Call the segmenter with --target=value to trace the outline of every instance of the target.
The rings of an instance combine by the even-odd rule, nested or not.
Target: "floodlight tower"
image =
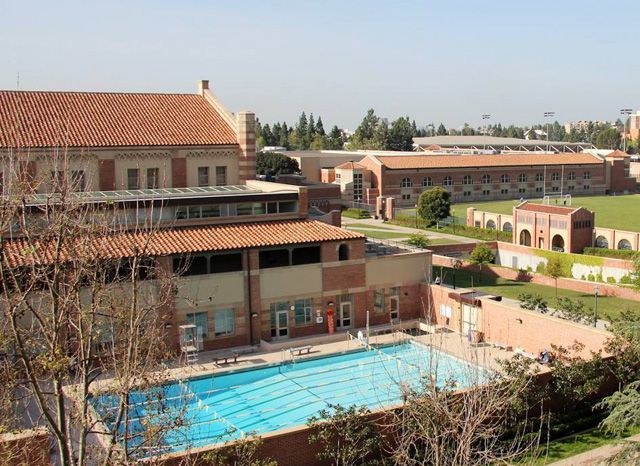
[[[549,119],[554,117],[556,112],[552,111],[547,111],[549,112],[544,112],[544,118],[548,120],[546,125],[547,129],[546,133],[547,145],[547,152],[549,152]]]
[[[491,118],[491,114],[483,114],[482,116],[482,120],[490,120]],[[485,137],[485,143],[483,149],[486,150],[486,149],[487,129],[485,125],[484,133]]]
[[[619,110],[621,115],[625,115],[625,119],[623,125],[623,152],[627,153],[626,152],[626,142],[627,124],[629,119],[629,115],[632,113],[632,109],[628,108],[627,108]]]

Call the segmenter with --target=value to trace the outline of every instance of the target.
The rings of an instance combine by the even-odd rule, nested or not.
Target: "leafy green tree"
[[[329,149],[329,140],[327,136],[326,135],[316,134],[313,139],[310,145],[310,149],[313,150],[322,150]]]
[[[389,150],[404,151],[411,151],[413,148],[413,138],[416,131],[415,122],[411,124],[408,117],[400,117],[393,122],[389,131],[388,138],[388,142],[385,149]]]
[[[618,149],[620,145],[620,141],[621,137],[617,129],[612,127],[609,127],[596,133],[595,140],[595,144],[598,148],[603,149]]]
[[[319,115],[315,128],[315,133],[320,135],[323,136],[325,135],[325,132],[322,120],[322,119]]]
[[[329,134],[328,141],[328,148],[334,150],[339,150],[343,149],[345,141],[344,140],[343,133],[335,124],[331,130]]]
[[[374,138],[377,129],[380,123],[379,117],[375,115],[375,110],[370,108],[360,124],[356,129],[352,138],[349,144],[349,148],[356,149],[375,149],[379,147],[371,147],[374,143]]]
[[[423,191],[419,197],[417,213],[425,222],[427,226],[431,226],[444,219],[450,216],[450,193],[442,187],[434,187],[430,189]]]
[[[495,256],[489,247],[484,243],[480,243],[475,246],[470,255],[470,262],[479,266],[481,272],[483,265],[489,264],[494,262]]]
[[[449,133],[443,123],[440,123],[440,124],[437,129],[436,134],[437,135],[439,136],[446,135]]]
[[[557,285],[557,279],[563,275],[563,264],[560,256],[554,255],[548,259],[546,267],[546,273],[549,277],[554,278],[555,284],[555,295],[556,299],[558,298]]]
[[[258,152],[256,159],[256,172],[262,175],[275,176],[279,174],[290,174],[299,172],[299,167],[298,162],[294,159],[290,158],[283,154],[274,152]]]
[[[319,460],[327,461],[336,466],[351,466],[368,464],[367,459],[376,459],[380,456],[382,440],[373,422],[369,420],[370,411],[365,407],[352,406],[345,408],[339,405],[329,405],[330,410],[321,410],[318,416],[311,417],[308,424],[312,431],[308,441],[312,444],[319,443],[323,448],[317,455]]]

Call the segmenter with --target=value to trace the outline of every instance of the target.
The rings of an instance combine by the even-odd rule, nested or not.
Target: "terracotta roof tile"
[[[336,166],[335,169],[364,169],[367,168],[363,165],[358,163],[352,162],[346,162]]]
[[[215,251],[285,245],[366,238],[361,234],[349,231],[318,221],[306,220],[297,220],[231,224],[163,230],[154,233],[150,240],[148,233],[123,233],[95,240],[94,244],[82,246],[88,250],[97,251],[102,258],[115,258],[131,256],[135,247],[142,248],[148,242],[148,254],[154,256],[164,256],[174,254],[183,254],[207,251]],[[26,263],[26,257],[39,261],[51,262],[51,252],[44,247],[36,246],[34,252],[23,239],[5,243],[3,260],[10,266],[15,267]]]
[[[410,169],[484,167],[501,167],[533,165],[549,165],[598,164],[602,163],[602,159],[587,153],[536,154],[528,153],[524,154],[501,154],[479,155],[431,155],[409,156],[378,156],[377,158],[387,169]]]
[[[200,95],[190,94],[107,93],[71,92],[0,91],[0,147],[30,147],[34,148],[57,147],[167,146],[186,145],[220,145],[237,144],[237,138],[234,131],[218,112]]]
[[[554,214],[567,215],[578,209],[573,207],[560,206],[528,203],[529,202],[517,206],[517,210],[531,211],[536,212]]]

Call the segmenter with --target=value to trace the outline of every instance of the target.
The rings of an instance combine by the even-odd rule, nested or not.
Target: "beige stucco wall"
[[[215,185],[216,181],[216,167],[225,166],[227,169],[227,185],[235,185],[239,184],[239,167],[237,153],[235,157],[226,156],[222,153],[218,154],[212,151],[206,155],[187,157],[187,186],[198,186],[198,167],[209,167],[209,179],[210,185]]]
[[[267,300],[282,297],[320,293],[322,292],[322,264],[310,264],[301,266],[283,267],[260,270],[260,295],[262,299]]]
[[[244,301],[244,272],[232,272],[225,273],[185,277],[178,278],[178,291],[176,299],[176,309],[193,309],[195,304],[202,305],[215,306],[227,305]],[[186,297],[190,299],[183,299]]]
[[[172,187],[172,181],[171,158],[167,155],[156,155],[143,158],[141,157],[120,157],[116,158],[115,167],[115,185],[117,190],[124,190],[128,189],[127,173],[128,169],[139,169],[139,188],[144,190],[147,186],[147,169],[152,168],[159,168],[159,188]]]
[[[367,287],[386,285],[391,283],[399,285],[405,283],[419,283],[427,281],[431,265],[431,255],[427,252],[422,253],[411,253],[402,255],[384,256],[367,258],[366,263],[366,283]]]

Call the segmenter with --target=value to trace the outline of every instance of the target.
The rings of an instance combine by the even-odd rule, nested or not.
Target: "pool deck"
[[[309,344],[304,341],[289,340],[285,349],[274,351],[266,351],[254,350],[250,347],[239,348],[237,362],[225,364],[215,362],[216,358],[229,354],[231,350],[203,352],[198,353],[198,362],[188,366],[178,359],[171,362],[164,375],[167,380],[178,380],[212,374],[221,374],[234,371],[251,369],[262,366],[283,363],[291,360],[291,354],[288,348]],[[439,332],[416,336],[410,336],[401,332],[394,332],[370,337],[370,345],[379,345],[398,344],[413,340],[430,346],[470,363],[492,370],[499,371],[500,367],[499,360],[512,359],[516,353],[493,347],[485,342],[475,345],[469,343],[465,335],[454,332]],[[296,361],[333,355],[364,348],[363,344],[357,340],[351,339],[345,332],[343,340],[336,341],[313,343],[311,351],[307,354],[293,356]],[[106,373],[104,378],[96,383],[95,387],[99,392],[107,388],[110,383],[110,377]],[[538,365],[541,372],[548,370],[546,366]],[[336,336],[331,337],[335,340]]]

